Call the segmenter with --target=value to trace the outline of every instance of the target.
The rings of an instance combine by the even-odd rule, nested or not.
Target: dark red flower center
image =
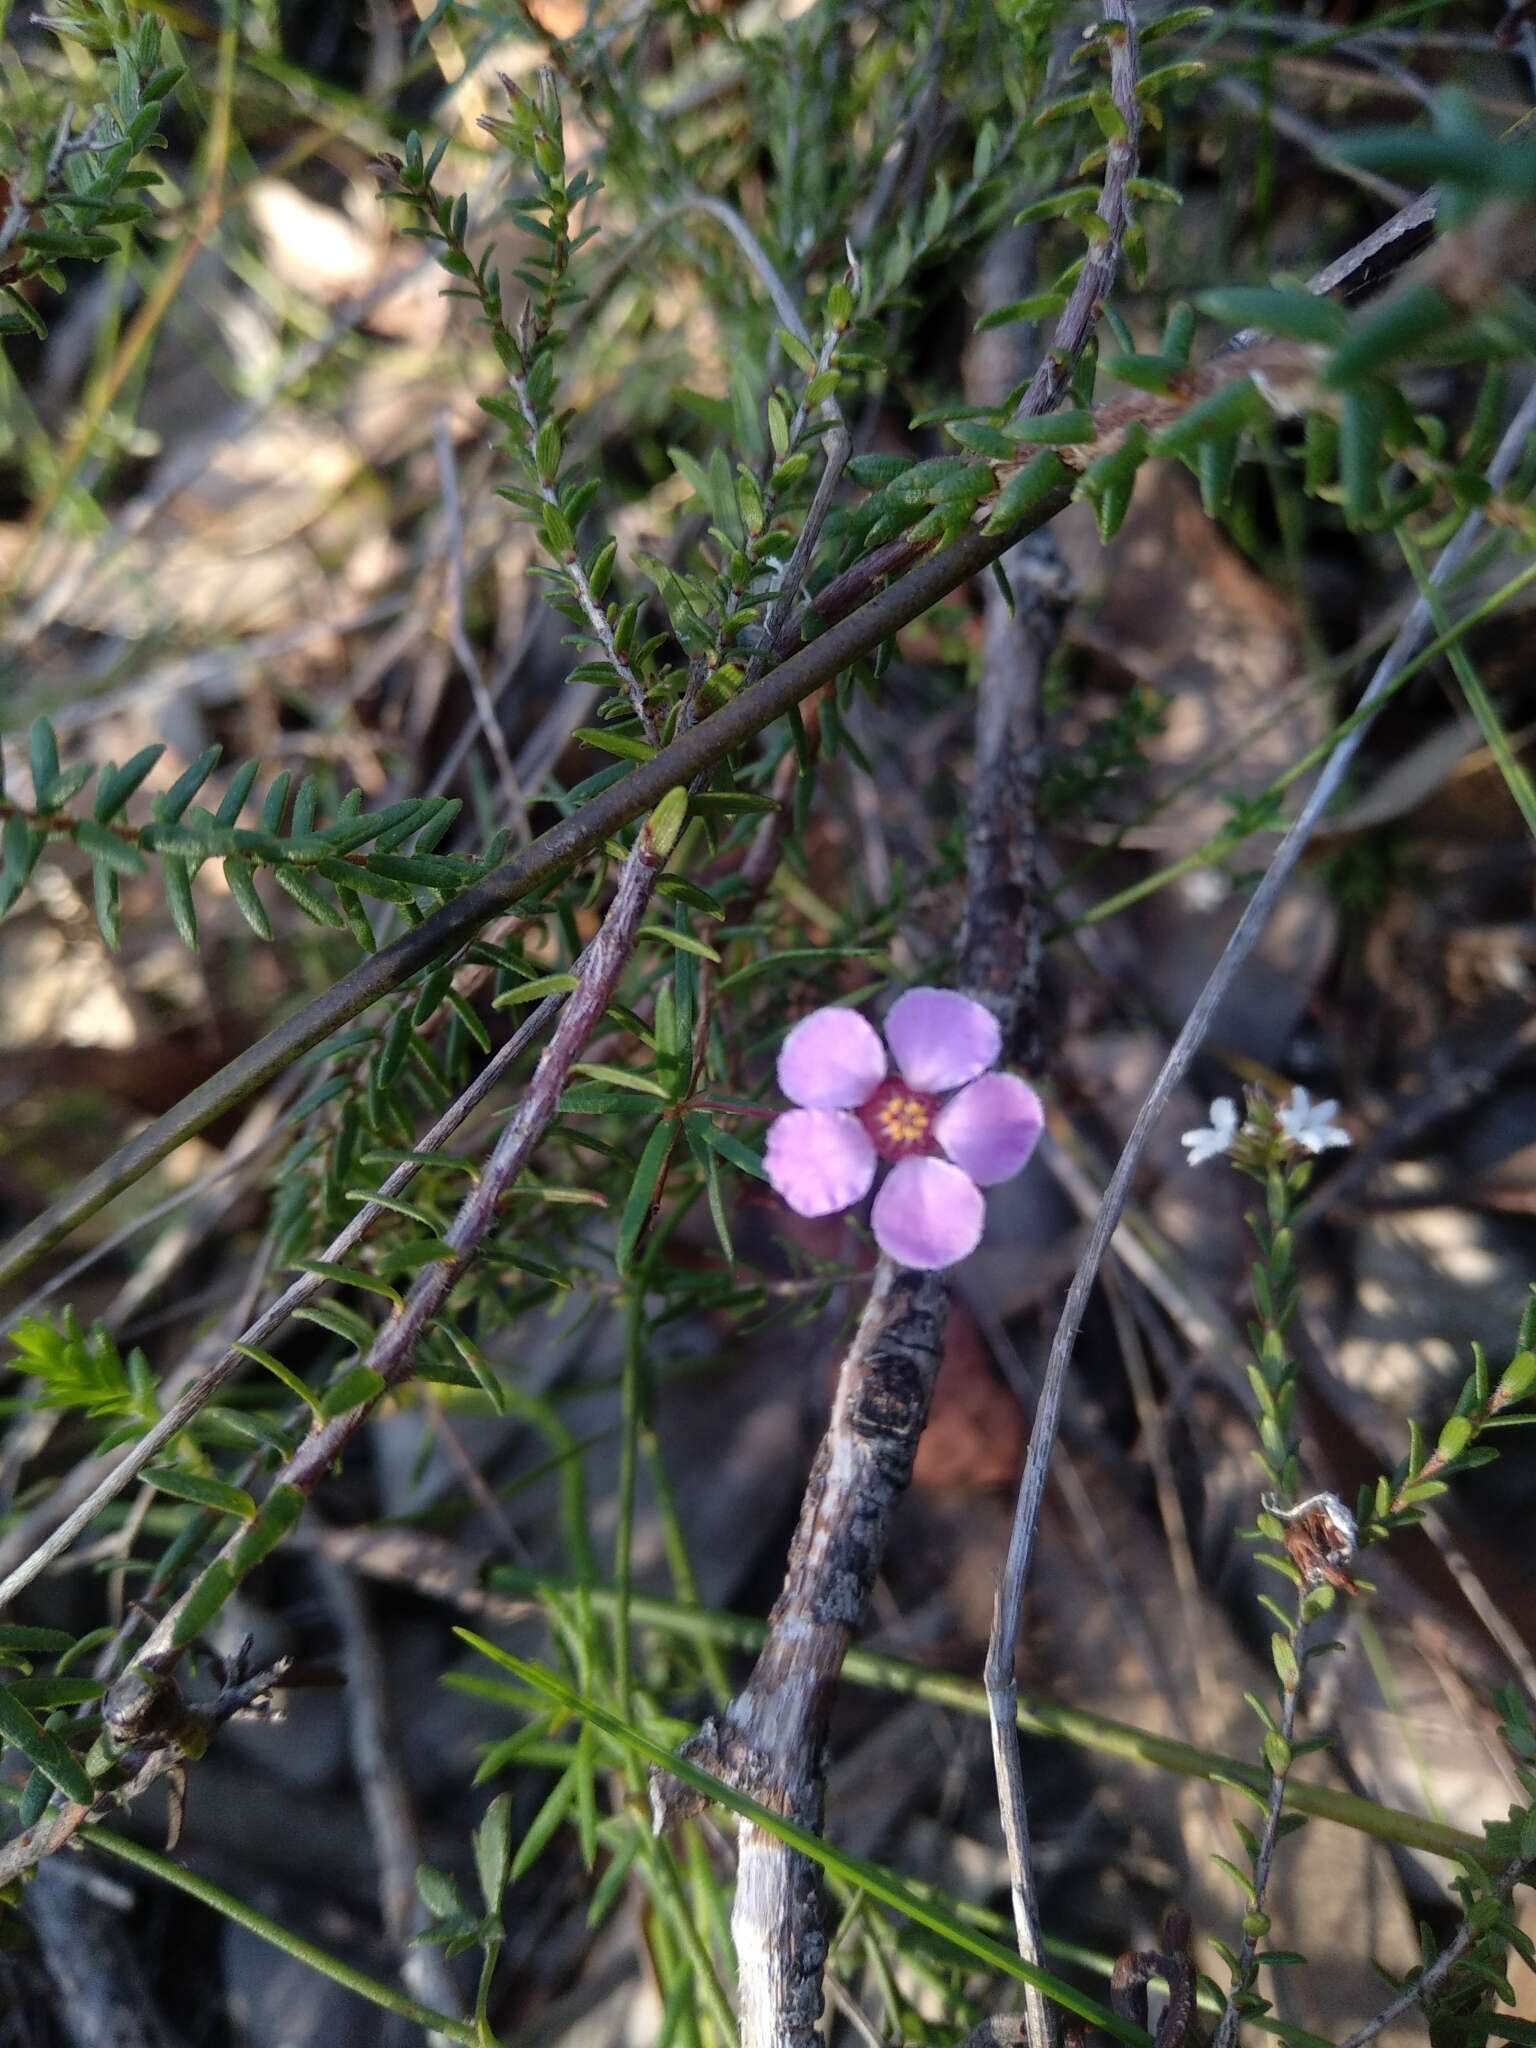
[[[880,1157],[888,1162],[919,1155],[930,1155],[939,1150],[931,1132],[939,1106],[937,1098],[912,1086],[895,1076],[887,1076],[857,1112]]]

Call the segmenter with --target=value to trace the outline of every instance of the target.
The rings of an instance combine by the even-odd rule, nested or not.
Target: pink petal
[[[939,1111],[932,1132],[948,1157],[980,1186],[986,1187],[1012,1179],[1029,1160],[1043,1126],[1043,1108],[1033,1088],[1009,1073],[985,1074],[960,1091]]]
[[[887,1074],[887,1058],[878,1033],[862,1015],[846,1008],[824,1007],[809,1014],[788,1033],[777,1060],[780,1089],[793,1103],[810,1110],[854,1109],[863,1103]]]
[[[957,1166],[929,1156],[901,1161],[892,1170],[877,1195],[871,1213],[873,1232],[882,1251],[904,1267],[932,1270],[948,1267],[967,1257],[981,1241],[986,1206],[977,1185]]]
[[[828,1215],[859,1203],[870,1187],[876,1169],[876,1153],[867,1132],[855,1117],[836,1110],[796,1109],[779,1116],[769,1127],[765,1156],[766,1173],[771,1185],[792,1210],[808,1219]]]
[[[914,1088],[937,1094],[963,1086],[996,1063],[1001,1051],[1001,1030],[996,1018],[979,1003],[951,991],[920,987],[901,996],[889,1012],[885,1025],[886,1038],[901,1074]]]

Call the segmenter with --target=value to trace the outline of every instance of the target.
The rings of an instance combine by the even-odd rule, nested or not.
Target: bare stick
[[[718,1720],[709,1720],[681,1754],[804,1827],[819,1827],[823,1813],[825,1729],[836,1680],[852,1635],[861,1623],[883,1554],[891,1511],[908,1482],[939,1362],[949,1294],[943,1276],[901,1271],[882,1258],[855,1336],[842,1364],[831,1417],[810,1477],[790,1553],[783,1590],[771,1616],[767,1640],[746,1686]],[[740,1830],[737,1889],[732,1925],[739,1966],[742,2048],[818,2048],[826,1938],[817,1873],[806,1857],[749,1825]],[[659,1772],[653,1775],[652,1801],[657,1831],[702,1803],[694,1792]]]
[[[1014,1683],[1014,1659],[1048,1467],[1059,1424],[1065,1381],[1087,1303],[1120,1218],[1151,1132],[1198,1051],[1216,1011],[1252,949],[1315,828],[1338,789],[1372,721],[1362,717],[1334,751],[1250,901],[1155,1080],[1110,1179],[1055,1332],[1019,1492],[986,1665],[987,1688],[1005,1702]],[[1365,713],[1382,698],[1432,626],[1431,606],[1422,596],[1414,605],[1363,694],[1360,710]],[[1497,490],[1512,474],[1536,425],[1535,388],[1525,398],[1489,466],[1488,481]],[[1431,580],[1436,588],[1448,583],[1467,559],[1484,521],[1473,511],[1444,549]],[[1020,1770],[1016,1722],[993,1715],[994,1751],[1010,1783],[1018,1783]]]
[[[1006,1043],[1038,1061],[1041,941],[1038,894],[1036,810],[1040,772],[1040,695],[1045,663],[1060,631],[1070,592],[1052,558],[1020,542],[1007,560],[1010,578],[1034,574],[1029,633],[992,610],[988,619],[987,674],[978,720],[976,806],[967,842],[966,978],[1000,1011]],[[1137,91],[1140,63],[1134,0],[1102,0],[1110,43],[1110,92],[1124,131],[1108,140],[1098,216],[1107,232],[1090,246],[1067,306],[1016,411],[1016,418],[1046,414],[1059,402],[1117,278],[1130,219],[1128,185],[1137,170],[1141,112]],[[1003,1653],[996,1618],[985,1671],[994,1762],[1018,1950],[1025,1961],[1041,1964],[1042,1942],[1016,1722],[1015,1623]],[[1030,2048],[1054,2048],[1056,2025],[1045,1997],[1031,1985],[1025,1991],[1025,2028]]]
[[[997,590],[988,590],[984,653],[976,716],[975,773],[967,838],[967,890],[960,952],[964,987],[998,1015],[1006,1053],[1034,1071],[1040,1064],[1039,994],[1042,957],[1037,804],[1043,749],[1041,699],[1045,668],[1059,640],[1072,596],[1070,578],[1048,533],[1018,544],[1002,562],[1018,607],[1012,616]]]

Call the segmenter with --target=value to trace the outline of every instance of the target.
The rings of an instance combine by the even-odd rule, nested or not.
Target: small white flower
[[[1188,1163],[1194,1167],[1229,1152],[1237,1133],[1240,1121],[1237,1107],[1231,1098],[1216,1098],[1211,1104],[1209,1126],[1184,1133],[1180,1141],[1189,1153]]]
[[[1340,1107],[1336,1098],[1314,1104],[1307,1089],[1299,1085],[1293,1087],[1290,1103],[1277,1110],[1277,1123],[1290,1140],[1312,1154],[1319,1154],[1328,1149],[1348,1147],[1352,1142],[1348,1132],[1332,1121]]]

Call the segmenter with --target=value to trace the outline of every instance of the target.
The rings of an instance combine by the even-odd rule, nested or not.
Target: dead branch
[[[855,1337],[842,1363],[831,1418],[807,1485],[781,1594],[770,1618],[769,1635],[748,1682],[718,1720],[710,1719],[681,1755],[805,1828],[821,1825],[825,1778],[824,1747],[828,1715],[843,1657],[861,1621],[883,1557],[891,1512],[908,1483],[940,1359],[949,1292],[942,1276],[901,1271],[882,1259]],[[817,1873],[809,1860],[753,1826],[742,1825],[733,1928],[738,1957],[743,2048],[812,2048],[818,2041],[826,1941]],[[658,1831],[702,1804],[698,1795],[660,1771],[652,1777],[652,1808]]]

